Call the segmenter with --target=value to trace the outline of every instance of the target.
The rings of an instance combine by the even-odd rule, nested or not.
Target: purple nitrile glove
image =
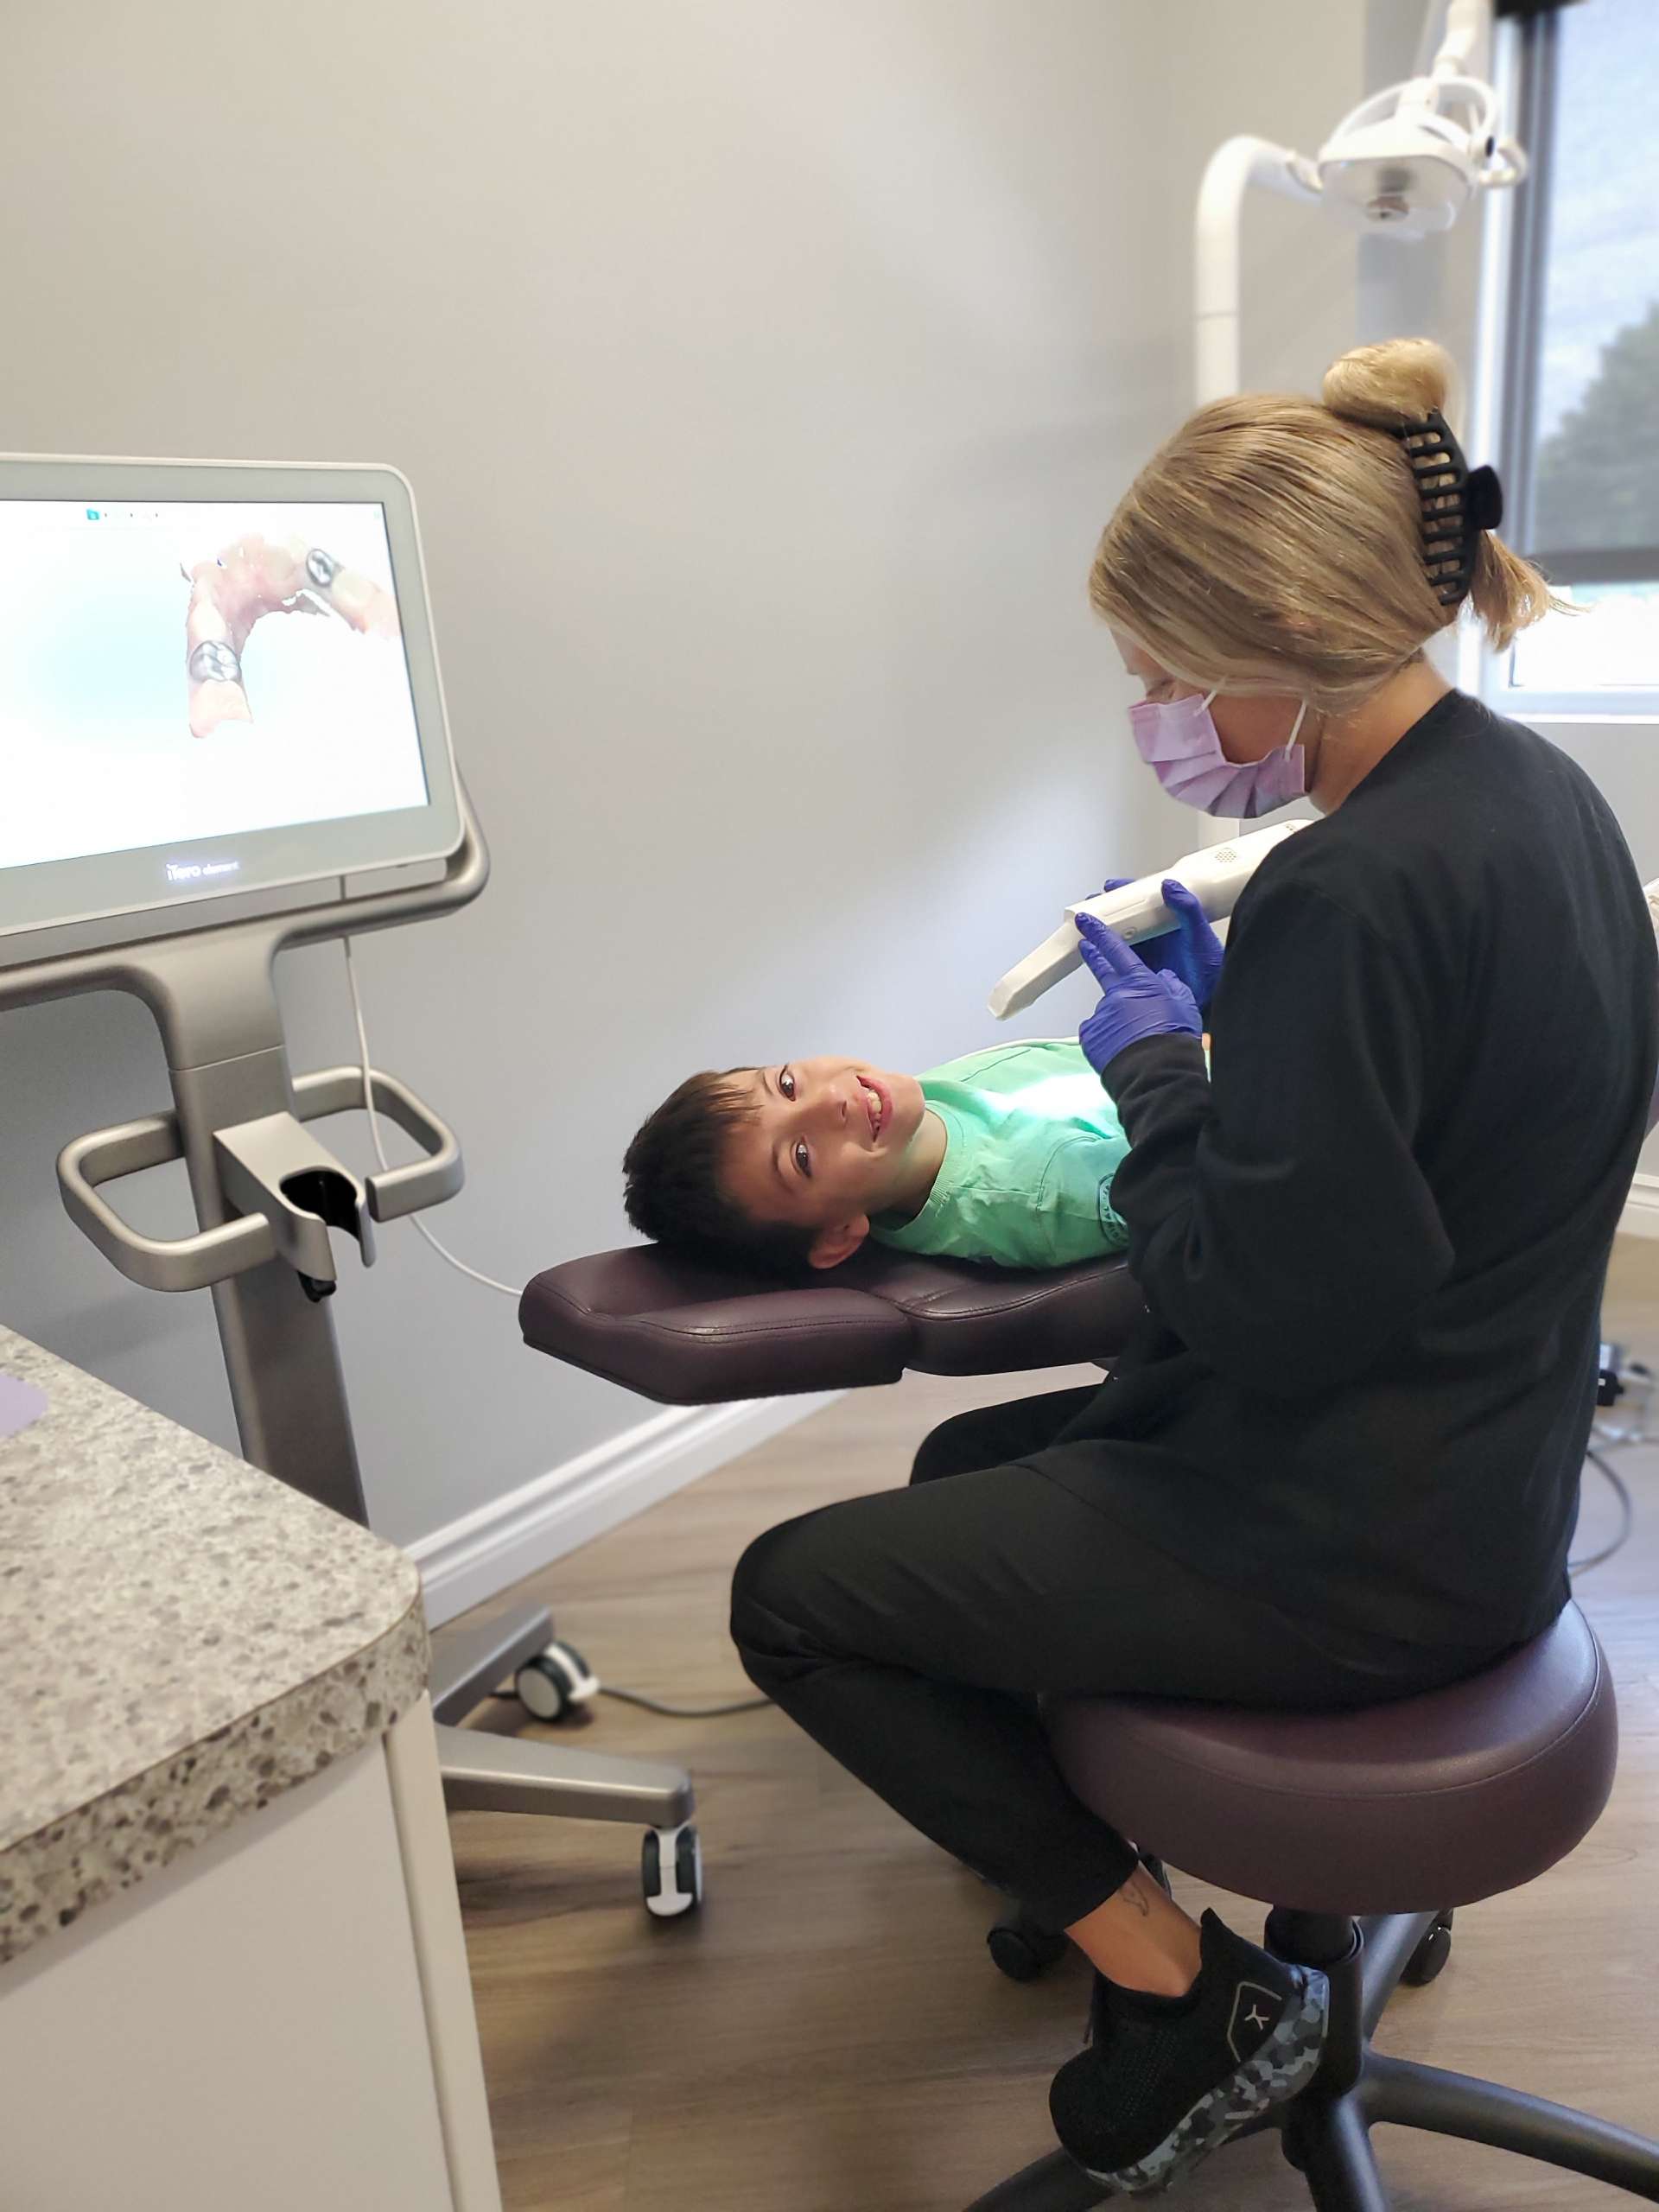
[[[1086,912],[1076,916],[1083,960],[1103,990],[1096,1010],[1079,1027],[1079,1042],[1091,1066],[1102,1075],[1113,1059],[1129,1045],[1148,1036],[1177,1033],[1202,1034],[1202,1018],[1192,993],[1178,976],[1146,966],[1135,950],[1119,934]]]
[[[1147,965],[1178,977],[1191,990],[1201,1012],[1207,1009],[1213,997],[1225,949],[1206,918],[1198,897],[1177,879],[1165,879],[1160,887],[1165,902],[1178,917],[1177,931],[1144,940],[1134,949]],[[1122,887],[1135,879],[1109,878],[1103,887],[1108,893]]]

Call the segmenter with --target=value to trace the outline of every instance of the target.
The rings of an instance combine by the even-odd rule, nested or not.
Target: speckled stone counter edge
[[[354,1656],[12,1846],[0,1859],[0,1964],[13,1959],[101,1900],[138,1884],[191,1849],[378,1736],[426,1692],[429,1673],[428,1637],[419,1595],[389,1631]]]

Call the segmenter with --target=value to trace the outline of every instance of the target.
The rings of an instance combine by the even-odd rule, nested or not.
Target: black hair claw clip
[[[1486,464],[1470,471],[1457,438],[1437,409],[1418,422],[1407,422],[1392,430],[1413,469],[1422,511],[1423,559],[1427,577],[1442,605],[1455,606],[1467,594],[1471,582],[1479,534],[1499,524],[1503,507],[1502,487],[1496,471]]]

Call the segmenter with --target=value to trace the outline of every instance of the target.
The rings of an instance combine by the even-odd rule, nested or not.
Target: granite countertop
[[[389,1544],[2,1327],[0,1375],[43,1393],[48,1409],[0,1442],[0,1962],[7,1960],[383,1732],[427,1688],[427,1644],[417,1569]]]

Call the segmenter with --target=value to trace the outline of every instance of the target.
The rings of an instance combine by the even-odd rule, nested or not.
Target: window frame
[[[1517,550],[1529,553],[1535,409],[1554,152],[1554,103],[1550,95],[1559,62],[1559,11],[1554,9],[1496,25],[1492,67],[1506,113],[1516,118],[1516,135],[1529,154],[1529,174],[1518,188],[1484,194],[1471,432],[1476,449],[1494,455],[1505,493],[1504,537]],[[1493,652],[1475,623],[1461,625],[1457,680],[1497,711],[1532,722],[1623,723],[1659,721],[1659,686],[1554,690],[1510,683],[1509,652]],[[1651,580],[1659,571],[1659,549],[1609,549],[1599,553],[1537,553],[1541,566],[1559,583]]]

